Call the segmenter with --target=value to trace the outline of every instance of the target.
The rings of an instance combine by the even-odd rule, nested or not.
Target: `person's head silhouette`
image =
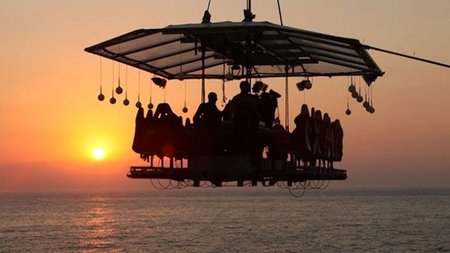
[[[250,93],[251,87],[250,83],[246,81],[241,81],[240,86],[241,93],[245,93],[246,94]]]
[[[208,95],[208,102],[211,103],[216,103],[217,99],[218,101],[217,97],[217,94],[214,92],[210,92]]]

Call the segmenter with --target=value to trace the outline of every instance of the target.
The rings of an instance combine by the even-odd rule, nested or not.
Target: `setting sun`
[[[104,149],[100,148],[95,148],[92,153],[92,157],[96,160],[103,160],[105,157],[106,153]]]

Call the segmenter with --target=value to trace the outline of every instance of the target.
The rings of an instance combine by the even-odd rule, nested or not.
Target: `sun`
[[[105,150],[102,148],[96,148],[92,151],[92,155],[93,159],[98,160],[103,160],[105,158],[106,154]]]

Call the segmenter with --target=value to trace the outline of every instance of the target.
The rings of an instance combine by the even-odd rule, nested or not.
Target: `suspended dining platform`
[[[166,168],[164,165],[156,166],[132,166],[127,175],[129,178],[138,179],[168,179],[180,182],[192,181],[191,186],[199,187],[201,181],[211,182],[213,186],[220,187],[225,182],[235,182],[234,185],[240,187],[244,186],[244,182],[251,182],[251,185],[256,186],[258,181],[265,186],[273,185],[278,182],[283,182],[290,186],[294,183],[304,182],[306,181],[345,180],[347,177],[346,171],[338,169],[296,165],[294,162],[264,158],[259,168],[252,167],[248,156],[200,156],[198,157],[193,157],[187,162],[180,160],[177,162],[170,159],[170,164]]]

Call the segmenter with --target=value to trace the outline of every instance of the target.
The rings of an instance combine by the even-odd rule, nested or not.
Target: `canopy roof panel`
[[[296,76],[326,76],[361,75],[369,84],[384,74],[376,64],[358,40],[328,35],[274,24],[267,22],[228,22],[174,25],[159,29],[144,29],[136,30],[85,49],[86,51],[141,69],[168,79],[173,79],[182,77],[188,79],[198,79],[202,77],[202,67],[205,71],[204,78],[226,79],[225,75],[234,67],[233,76],[237,79],[248,77],[256,77],[260,78],[269,77]]]

